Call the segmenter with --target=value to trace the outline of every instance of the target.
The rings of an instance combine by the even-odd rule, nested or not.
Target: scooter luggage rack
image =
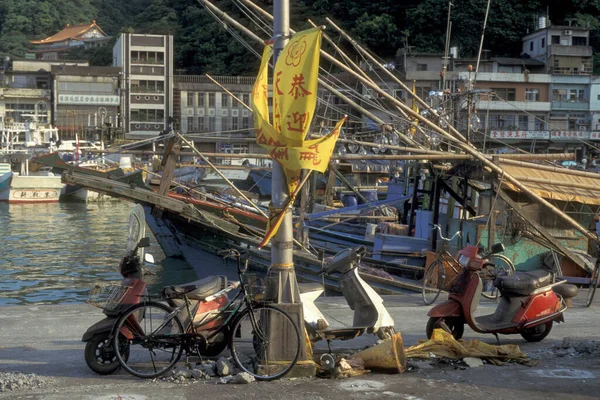
[[[109,311],[114,310],[121,302],[131,288],[130,286],[117,285],[111,284],[97,284],[91,290],[88,298],[85,302],[99,308]]]

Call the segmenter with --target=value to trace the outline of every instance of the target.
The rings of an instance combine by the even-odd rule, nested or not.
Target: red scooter
[[[525,272],[517,272],[509,276],[496,276],[493,285],[500,290],[501,298],[494,313],[478,317],[474,316],[482,292],[482,281],[479,274],[492,273],[494,264],[487,262],[486,257],[504,250],[503,244],[495,244],[487,254],[478,254],[478,246],[468,246],[458,252],[459,263],[463,268],[449,292],[448,300],[432,308],[428,313],[429,319],[426,329],[427,337],[431,338],[434,328],[441,328],[452,334],[458,341],[463,335],[465,322],[476,332],[494,334],[498,340],[498,334],[519,334],[529,342],[537,342],[543,340],[550,332],[554,321],[564,322],[563,313],[567,307],[563,298],[552,290],[553,286],[561,284],[566,281],[554,282],[555,275],[544,270],[537,270]]]
[[[112,348],[112,329],[120,314],[132,306],[138,304],[143,295],[147,294],[142,262],[137,254],[139,249],[150,245],[150,239],[144,236],[137,244],[134,249],[130,251],[122,259],[119,266],[120,272],[123,277],[120,285],[102,287],[98,289],[109,288],[111,293],[99,293],[97,298],[102,299],[102,303],[90,301],[93,305],[101,306],[106,317],[88,328],[81,340],[86,343],[85,352],[85,360],[88,366],[95,372],[102,375],[111,374],[119,369],[120,365]],[[154,258],[146,253],[145,260],[152,263]]]

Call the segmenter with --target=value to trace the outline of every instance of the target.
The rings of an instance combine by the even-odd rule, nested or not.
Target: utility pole
[[[292,210],[288,207],[282,222],[276,234],[271,240],[271,264],[267,278],[267,286],[268,296],[275,301],[277,305],[289,313],[299,328],[300,332],[304,332],[304,318],[293,261],[293,237]],[[289,0],[274,0],[273,5],[274,51],[273,65],[275,65],[279,56],[289,39]],[[273,207],[280,210],[285,206],[289,197],[287,182],[282,166],[273,160],[272,167],[272,189],[271,202]],[[294,375],[315,375],[315,363],[304,363],[300,361],[294,369],[298,372]],[[271,338],[272,342],[282,349],[286,347],[285,338],[289,336],[282,332],[275,332],[275,338]],[[301,346],[300,360],[307,360],[306,346]],[[274,354],[278,354],[276,348]]]

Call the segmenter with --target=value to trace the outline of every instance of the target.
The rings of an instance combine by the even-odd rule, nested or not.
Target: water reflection
[[[101,204],[63,203],[54,204],[16,205],[0,203],[0,305],[41,303],[48,304],[81,302],[86,299],[90,288],[99,281],[119,281],[121,277],[118,272],[119,259],[125,254],[129,212],[133,205],[126,202]],[[189,266],[182,261],[166,259],[149,230],[146,231],[151,240],[151,246],[146,250],[154,255],[159,264],[147,268],[153,275],[148,277],[151,290],[156,292],[164,284],[180,283],[195,279],[195,275]]]

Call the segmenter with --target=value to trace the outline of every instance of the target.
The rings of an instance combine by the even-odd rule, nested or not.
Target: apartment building
[[[53,91],[52,102],[53,114],[52,123],[59,131],[61,137],[74,139],[77,132],[80,137],[90,137],[90,133],[97,136],[96,140],[107,139],[98,137],[110,128],[111,133],[117,128],[121,100],[120,91],[120,68],[115,67],[77,66],[53,65],[51,71],[53,79]]]
[[[121,125],[127,137],[132,139],[156,136],[161,132],[169,129],[173,118],[173,39],[172,35],[121,34],[118,39],[113,49],[113,66],[120,68],[121,76]]]

